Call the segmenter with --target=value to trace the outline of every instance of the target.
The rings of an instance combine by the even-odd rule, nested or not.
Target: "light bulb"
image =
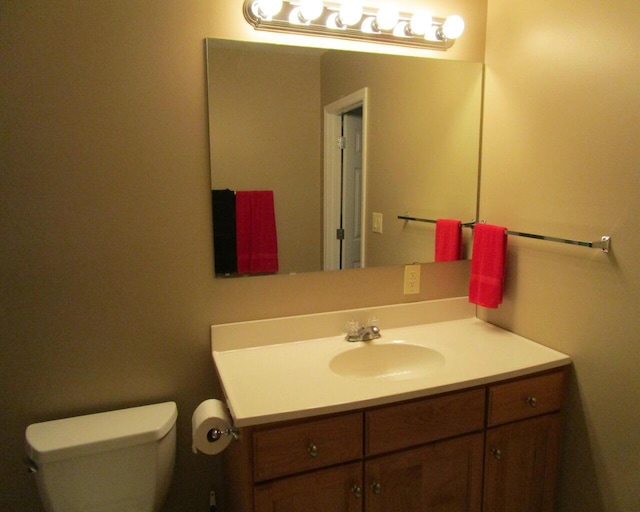
[[[390,3],[383,3],[378,11],[375,22],[376,26],[379,30],[388,31],[393,29],[398,22],[399,16],[399,12],[397,7]]]
[[[354,25],[359,22],[362,17],[363,11],[362,3],[358,0],[345,0],[341,5],[338,17],[339,24],[346,26]]]
[[[414,13],[408,25],[409,29],[411,35],[417,35],[421,36],[425,34],[432,24],[432,16],[430,12],[424,9],[420,9]]]
[[[323,0],[302,0],[300,4],[300,15],[303,21],[305,22],[314,20],[318,18],[322,15],[324,9]]]
[[[271,19],[275,15],[279,13],[282,8],[283,0],[257,0],[254,5],[257,9],[257,13],[261,18],[266,19]]]
[[[463,32],[465,27],[464,20],[460,16],[456,15],[452,15],[447,18],[442,26],[442,33],[446,39],[457,39]]]

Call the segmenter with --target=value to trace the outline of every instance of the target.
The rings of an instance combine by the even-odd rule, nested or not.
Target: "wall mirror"
[[[435,225],[398,219],[399,214],[429,219],[452,218],[467,222],[476,217],[482,101],[483,64],[479,63],[211,39],[206,39],[211,173],[211,190],[254,191],[273,191],[280,274],[367,266],[382,266],[434,261]],[[355,163],[346,164],[350,171],[332,169],[329,161],[350,150],[356,152]],[[334,221],[347,227],[346,240],[338,241],[340,225],[334,225]],[[330,197],[344,211],[335,213],[326,203]],[[333,172],[351,173],[342,178],[326,174]],[[346,144],[340,131],[351,130]],[[348,243],[356,256],[352,257],[345,252]]]

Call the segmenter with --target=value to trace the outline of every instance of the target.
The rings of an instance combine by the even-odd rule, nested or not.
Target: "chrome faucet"
[[[347,334],[345,338],[348,342],[365,341],[371,341],[369,340],[380,338],[381,336],[379,327],[375,325],[365,326],[361,326],[356,322],[353,321],[348,323],[347,330]]]

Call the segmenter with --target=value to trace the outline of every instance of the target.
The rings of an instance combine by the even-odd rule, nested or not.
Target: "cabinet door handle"
[[[357,498],[361,498],[362,496],[362,491],[360,487],[356,484],[353,484],[351,488],[351,491],[353,495]]]
[[[380,483],[374,481],[372,485],[372,489],[374,494],[376,495],[380,495],[382,491],[382,487]]]
[[[496,460],[500,460],[502,457],[502,452],[500,449],[496,448],[492,448],[491,451],[491,452],[493,456]]]
[[[537,400],[535,397],[531,396],[528,396],[526,400],[529,405],[533,408],[535,408],[537,405]]]
[[[309,453],[311,457],[317,457],[318,455],[318,448],[314,443],[310,443],[308,447],[308,453]]]

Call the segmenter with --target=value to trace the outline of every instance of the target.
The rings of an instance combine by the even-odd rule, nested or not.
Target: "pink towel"
[[[469,302],[488,308],[496,308],[502,303],[506,261],[507,236],[505,227],[483,224],[476,224],[474,228],[471,276],[469,288]]]
[[[435,262],[453,261],[462,259],[462,253],[463,249],[462,242],[462,230],[461,221],[449,219],[439,219],[436,221],[435,242]]]
[[[277,239],[274,204],[274,196],[272,191],[237,191],[236,196],[236,226],[238,273],[272,273],[278,271]]]

